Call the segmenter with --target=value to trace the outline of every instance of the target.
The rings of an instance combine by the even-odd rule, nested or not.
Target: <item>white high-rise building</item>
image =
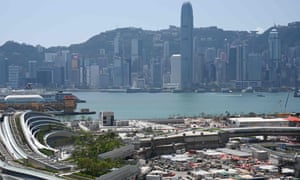
[[[278,32],[275,28],[273,29],[272,29],[269,35],[268,41],[269,47],[269,57],[271,61],[278,61],[280,58],[281,53],[280,52],[280,41]]]
[[[177,86],[177,88],[182,88],[180,87],[181,83],[181,55],[179,54],[175,54],[173,55],[172,55],[170,59],[171,67],[171,75],[170,80],[172,85],[173,84]]]
[[[87,85],[92,88],[98,88],[99,86],[100,81],[99,76],[100,76],[99,65],[95,64],[93,64],[89,66],[86,69],[87,72],[86,73]]]

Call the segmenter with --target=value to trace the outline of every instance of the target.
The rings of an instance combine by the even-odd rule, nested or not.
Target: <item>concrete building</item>
[[[45,62],[55,62],[57,58],[57,53],[46,53],[44,54],[45,60],[44,58]]]
[[[6,84],[8,80],[8,62],[7,58],[4,58],[6,57],[0,55],[0,87],[6,87]]]
[[[217,56],[217,53],[216,48],[212,47],[205,49],[205,74],[206,74],[205,78],[207,82],[212,82],[216,80],[216,69],[215,60]]]
[[[21,85],[21,67],[19,66],[14,65],[10,65],[8,68],[8,87],[14,88],[15,89],[20,87]]]
[[[35,81],[44,87],[49,87],[53,82],[53,78],[54,80],[53,75],[54,75],[53,70],[52,68],[42,68],[38,70],[37,69],[36,75],[37,73],[37,81]]]
[[[115,55],[119,55],[120,51],[120,33],[117,33],[117,34],[114,39],[113,43],[114,47],[114,53]]]
[[[80,58],[78,54],[73,54],[71,59],[68,59],[67,64],[67,77],[68,85],[72,87],[77,87],[81,85],[81,75],[84,75],[81,72],[82,68],[81,70]]]
[[[193,11],[191,3],[187,2],[186,2],[182,5],[181,10],[181,35],[180,44],[181,64],[181,82],[180,80],[181,85],[181,89],[186,90],[190,90],[192,87],[192,83],[193,79],[192,74],[193,76]]]
[[[113,60],[112,78],[112,81],[113,87],[118,88],[122,86],[122,64],[121,60],[122,61],[120,57],[115,56]]]
[[[262,79],[262,67],[263,63],[262,56],[259,54],[255,53],[251,53],[248,55],[247,68],[247,80],[252,81],[261,81]]]
[[[181,55],[177,54],[173,54],[175,55],[172,55],[170,59],[171,65],[171,70],[170,83],[173,84],[174,84],[178,87],[176,88],[181,88],[181,83],[182,79],[180,78],[182,78],[181,73],[182,70],[181,65],[182,65],[181,60]]]
[[[142,67],[141,58],[142,48],[141,44],[141,40],[136,39],[132,39],[131,42],[131,72],[133,73],[137,73],[141,71]]]
[[[205,64],[204,59],[205,61],[204,56],[204,54],[202,53],[198,53],[194,55],[193,64],[193,81],[195,84],[199,84],[203,83],[204,77],[204,68],[205,70],[204,66]]]
[[[114,116],[114,112],[100,112],[99,115],[99,127],[106,126],[113,126],[115,121]]]
[[[165,41],[163,45],[163,51],[162,66],[162,71],[164,74],[170,72],[170,45],[169,41]]]
[[[216,72],[216,81],[219,85],[220,84],[226,81],[226,62],[220,58],[216,58],[215,62]]]
[[[160,88],[162,84],[162,77],[161,64],[158,62],[154,62],[152,63],[151,64],[150,70],[151,76],[151,86],[155,88]]]
[[[99,68],[100,70],[99,65],[95,64],[92,64],[86,67],[86,75],[87,85],[91,88],[98,88],[99,86],[100,81],[99,78],[100,73]]]
[[[136,179],[138,174],[139,174],[139,170],[138,165],[127,165],[113,171],[110,173],[108,173],[96,178],[96,180],[106,180],[110,179],[111,180],[130,179]]]
[[[111,151],[106,152],[98,155],[98,159],[124,159],[124,158],[132,156],[135,152],[135,150],[134,145],[127,145],[123,146],[119,148],[114,149]]]
[[[37,61],[35,61],[31,60],[33,61],[28,61],[28,77],[31,78],[35,79],[36,78],[37,68]]]
[[[234,127],[252,127],[257,126],[261,127],[262,126],[267,127],[265,126],[272,127],[284,127],[288,126],[289,122],[289,121],[286,120],[281,118],[274,118],[270,119],[259,117],[242,117],[238,118],[229,118],[229,123]]]
[[[280,43],[279,34],[276,28],[273,28],[270,33],[269,36],[268,40],[269,50],[269,56],[270,60],[275,61],[276,61],[280,60],[281,52],[281,48]]]

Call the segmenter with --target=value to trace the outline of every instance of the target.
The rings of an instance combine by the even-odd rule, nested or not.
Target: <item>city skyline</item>
[[[105,31],[125,27],[135,27],[152,30],[166,29],[170,25],[180,26],[180,15],[179,13],[182,3],[186,1],[179,0],[171,1],[144,1],[142,2],[134,0],[124,2],[114,1],[101,2],[93,1],[88,3],[84,2],[73,2],[63,1],[41,2],[34,0],[24,2],[11,1],[7,2],[1,2],[2,9],[0,15],[0,20],[4,28],[0,28],[0,43],[1,45],[10,40],[36,45],[39,44],[46,47],[55,46],[67,46],[71,44],[84,42],[93,36]],[[298,0],[277,1],[275,2],[270,0],[260,1],[256,0],[252,1],[245,1],[241,2],[236,0],[224,1],[219,0],[209,1],[200,1],[190,0],[194,10],[194,28],[200,27],[217,26],[226,30],[256,30],[263,31],[275,24],[283,25],[287,25],[287,23],[299,20],[299,13],[297,10],[300,4]]]

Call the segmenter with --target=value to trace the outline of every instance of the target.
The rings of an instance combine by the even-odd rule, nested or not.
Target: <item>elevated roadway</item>
[[[17,167],[13,166],[10,165],[0,160],[0,168],[3,174],[11,175],[14,177],[20,178],[23,179],[33,179],[50,180],[63,180],[60,178],[56,177],[53,175],[43,173],[27,169]]]

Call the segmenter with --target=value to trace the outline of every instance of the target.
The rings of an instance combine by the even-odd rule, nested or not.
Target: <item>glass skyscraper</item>
[[[193,11],[191,3],[187,2],[182,5],[181,12],[181,40],[180,44],[181,64],[181,83],[180,88],[183,90],[190,90],[192,89],[193,71]]]

